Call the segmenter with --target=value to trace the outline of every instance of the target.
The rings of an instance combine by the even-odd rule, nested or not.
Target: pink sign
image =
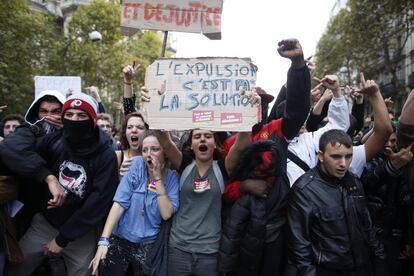
[[[221,113],[221,123],[222,125],[227,124],[241,124],[242,122],[242,113]]]
[[[215,120],[214,119],[214,111],[208,111],[196,110],[198,111],[193,111],[193,123],[206,122]]]

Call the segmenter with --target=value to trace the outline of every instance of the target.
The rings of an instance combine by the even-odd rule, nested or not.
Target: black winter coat
[[[266,234],[266,200],[255,197],[249,194],[247,194],[235,202],[232,207],[231,212],[222,230],[222,235],[220,243],[218,265],[220,272],[233,272],[242,270],[251,272],[250,275],[255,275],[259,270]]]
[[[288,241],[289,255],[289,261],[298,267],[298,275],[317,276],[316,266],[320,266],[327,269],[342,270],[353,270],[368,264],[371,256],[384,260],[384,251],[383,247],[376,238],[367,207],[362,185],[358,179],[349,173],[343,179],[330,178],[323,173],[318,166],[300,177],[292,187],[288,207],[289,237]]]
[[[408,187],[403,179],[402,170],[398,170],[393,167],[390,162],[385,156],[381,154],[369,162],[367,163],[361,178],[363,183],[367,199],[369,209],[374,226],[377,227],[381,234],[385,236],[391,235],[391,231],[402,231],[408,226],[406,225],[409,208],[411,204],[411,199]]]

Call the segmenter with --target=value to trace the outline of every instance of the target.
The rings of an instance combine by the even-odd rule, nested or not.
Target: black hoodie
[[[60,131],[38,138],[36,142],[36,152],[29,153],[37,158],[29,158],[27,162],[20,162],[18,171],[23,171],[26,175],[31,173],[31,177],[38,181],[43,181],[47,175],[54,174],[68,193],[62,206],[51,209],[45,209],[43,213],[47,221],[60,232],[55,240],[59,246],[64,247],[71,241],[81,237],[92,229],[104,219],[108,212],[118,184],[116,155],[110,145],[109,137],[97,127],[96,132],[96,143],[92,143],[89,149],[80,153],[72,150]],[[9,150],[0,152],[11,156],[23,154],[9,148]]]

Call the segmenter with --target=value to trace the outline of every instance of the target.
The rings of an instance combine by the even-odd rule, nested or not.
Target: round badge
[[[71,104],[71,107],[78,107],[82,105],[82,101],[78,99],[74,100]]]

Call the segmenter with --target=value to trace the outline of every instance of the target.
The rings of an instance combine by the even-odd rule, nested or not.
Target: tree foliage
[[[336,16],[332,18],[325,32],[319,41],[317,49],[317,58],[319,66],[318,73],[321,73],[325,66],[332,73],[337,72],[340,68],[345,66],[348,70],[348,80],[351,80],[350,72],[363,70],[371,78],[375,78],[380,75],[387,76],[391,84],[397,89],[403,89],[400,81],[397,76],[397,72],[399,64],[404,57],[403,54],[407,40],[414,29],[414,6],[413,1],[403,0],[399,1],[395,0],[349,0],[346,7],[339,12]]]
[[[8,112],[24,113],[33,98],[34,90],[33,77],[39,72],[44,71],[47,66],[48,54],[55,45],[57,39],[58,25],[55,19],[40,13],[35,13],[28,8],[26,1],[16,0],[10,0],[6,1],[1,1],[0,8],[0,89],[0,105],[8,105]]]
[[[16,0],[2,1],[0,12],[0,85],[1,89],[0,104],[7,104],[12,112],[24,113],[33,99],[34,91],[33,76],[38,75],[73,76],[80,76],[82,80],[82,87],[94,85],[99,87],[108,111],[112,111],[113,107],[109,103],[119,99],[122,94],[122,67],[135,61],[142,65],[134,84],[138,87],[144,84],[144,78],[145,68],[157,58],[161,52],[162,38],[157,32],[139,32],[131,37],[122,37],[120,30],[120,6],[119,1],[94,0],[88,5],[80,5],[72,15],[65,35],[60,28],[56,18],[30,10],[27,1]],[[102,35],[102,41],[94,42],[89,39],[88,34],[94,30],[99,31]]]

